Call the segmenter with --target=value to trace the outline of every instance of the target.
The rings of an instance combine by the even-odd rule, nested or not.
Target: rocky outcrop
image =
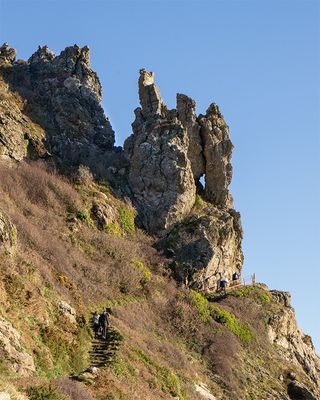
[[[129,182],[142,224],[149,232],[158,233],[171,227],[175,222],[180,221],[189,213],[194,203],[196,190],[190,162],[187,156],[189,144],[189,139],[186,131],[181,123],[177,118],[176,111],[168,111],[161,98],[158,88],[153,82],[153,74],[141,69],[139,83],[139,95],[142,108],[137,108],[135,112],[136,118],[133,124],[133,135],[126,140],[124,148],[130,163],[129,172]]]
[[[11,64],[16,60],[16,53],[15,49],[9,47],[8,43],[4,43],[0,48],[0,65]]]
[[[124,150],[129,163],[129,183],[142,225],[150,232],[161,238],[157,246],[164,249],[174,258],[173,268],[177,278],[192,287],[211,290],[215,289],[221,273],[231,276],[236,270],[239,274],[242,267],[243,257],[241,249],[242,229],[239,214],[232,209],[232,198],[228,190],[232,175],[232,168],[230,162],[233,147],[229,135],[229,130],[217,105],[211,104],[205,115],[196,116],[195,101],[182,94],[177,94],[177,108],[172,110],[167,109],[154,82],[154,74],[143,69],[140,73],[139,84],[139,94],[141,107],[135,110],[136,118],[132,125],[134,133],[125,142]],[[196,192],[206,200],[207,210],[199,215],[192,211],[196,201]],[[202,187],[201,177],[204,177],[205,187]]]
[[[195,289],[213,291],[217,290],[217,283],[222,275],[226,275],[230,281],[233,273],[236,272],[240,275],[243,261],[243,256],[241,247],[242,231],[239,214],[233,210],[225,211],[208,204],[203,213],[193,215],[185,219],[182,224],[177,224],[173,230],[159,242],[160,247],[165,249],[167,256],[175,259],[172,266],[176,279]]]
[[[0,319],[0,358],[7,361],[6,362],[9,368],[18,373],[22,376],[26,376],[31,375],[35,368],[34,362],[32,356],[25,352],[22,347],[21,342],[21,337],[18,331],[7,321],[1,318]]]
[[[12,223],[8,217],[6,217],[0,210],[0,255],[4,253],[9,254],[11,254],[14,250],[16,245],[17,237],[17,232],[15,227]]]
[[[71,324],[77,324],[76,317],[76,312],[74,308],[72,307],[66,302],[62,300],[61,299],[58,303],[58,310],[59,314],[63,315]]]
[[[1,47],[0,58],[0,72],[13,90],[18,93],[25,102],[24,113],[45,130],[46,136],[46,148],[49,153],[66,166],[77,166],[81,164],[92,166],[99,157],[103,160],[103,153],[113,150],[114,140],[114,134],[109,121],[106,117],[100,104],[102,95],[100,82],[95,72],[91,69],[89,47],[80,48],[76,45],[68,47],[57,56],[46,46],[41,47],[29,58],[28,62],[15,62],[15,53],[6,45]],[[20,154],[19,159],[24,155]]]
[[[273,298],[282,306],[279,311],[270,317],[268,324],[268,335],[271,342],[277,346],[278,351],[283,358],[292,363],[299,364],[310,378],[314,381],[316,385],[320,388],[320,359],[316,353],[310,336],[304,334],[297,325],[295,314],[290,302],[290,294],[286,292],[271,291]]]

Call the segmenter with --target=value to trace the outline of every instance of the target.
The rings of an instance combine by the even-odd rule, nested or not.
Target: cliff
[[[154,73],[141,69],[138,83],[140,107],[136,109],[131,135],[126,141],[123,149],[114,147],[114,133],[101,105],[101,85],[95,72],[91,69],[88,48],[68,47],[57,56],[46,46],[39,48],[28,61],[16,60],[16,52],[5,43],[0,50],[0,399],[102,400],[107,399],[148,399],[291,400],[320,398],[320,362],[310,338],[298,328],[288,293],[271,290],[261,284],[229,288],[225,296],[216,291],[221,274],[241,273],[243,260],[241,245],[242,233],[240,215],[235,209],[228,189],[232,176],[231,157],[233,148],[228,127],[217,105],[211,103],[205,115],[196,115],[194,100],[178,93],[176,109],[168,110],[154,81]],[[111,308],[111,329],[105,342],[94,338],[90,324],[92,311]]]

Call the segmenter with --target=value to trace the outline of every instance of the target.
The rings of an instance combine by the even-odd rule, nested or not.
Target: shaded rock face
[[[41,47],[29,58],[28,62],[15,62],[15,54],[8,55],[8,48],[2,46],[0,54],[1,73],[12,89],[18,93],[26,101],[24,112],[45,129],[46,133],[46,144],[48,152],[59,159],[65,165],[93,164],[104,152],[112,150],[114,143],[114,133],[109,122],[104,113],[100,104],[101,98],[101,85],[95,72],[91,69],[89,51],[88,47],[81,48],[75,45],[67,48],[57,57],[47,46]]]
[[[232,175],[232,168],[230,162],[233,147],[229,137],[229,130],[216,104],[211,104],[205,115],[196,116],[195,101],[182,94],[177,94],[177,108],[173,110],[167,109],[154,82],[154,74],[143,69],[140,73],[139,84],[139,94],[141,107],[135,110],[136,118],[132,125],[134,133],[125,142],[124,149],[129,165],[129,183],[133,199],[143,226],[151,233],[160,237],[158,245],[173,255],[175,276],[188,285],[200,289],[215,289],[221,273],[231,277],[232,273],[241,271],[243,259],[241,248],[242,231],[239,214],[232,209],[232,198],[228,190]],[[206,212],[200,216],[192,212],[195,202],[197,192],[204,197],[208,205]],[[199,179],[204,176],[205,183],[204,190]]]
[[[21,337],[18,331],[7,321],[1,318],[0,319],[0,358],[6,360],[10,369],[18,373],[22,376],[26,376],[31,375],[35,368],[34,362],[32,356],[25,352],[22,348],[21,341]]]
[[[317,396],[316,398],[305,386],[300,383],[296,381],[294,381],[289,383],[288,388],[288,394],[291,400],[317,400]]]
[[[177,224],[171,232],[159,241],[159,247],[164,249],[168,257],[172,256],[175,260],[173,266],[174,272],[177,280],[183,282],[188,286],[198,290],[205,289],[214,292],[217,288],[217,283],[222,275],[226,275],[230,281],[234,272],[241,273],[243,258],[241,247],[242,231],[239,213],[233,210],[224,211],[209,204],[203,213],[187,217],[182,224]]]
[[[272,296],[283,306],[280,312],[270,317],[268,324],[268,334],[270,341],[276,345],[280,355],[288,361],[296,364],[300,364],[309,377],[314,381],[316,385],[320,388],[320,360],[316,353],[310,336],[304,334],[299,328],[296,321],[294,309],[290,306],[290,294],[286,292],[271,291]]]
[[[0,255],[4,253],[10,254],[14,251],[16,244],[17,233],[15,227],[9,219],[0,211]]]

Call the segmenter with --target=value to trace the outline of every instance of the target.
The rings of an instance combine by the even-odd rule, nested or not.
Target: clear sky
[[[299,323],[305,332],[311,334],[320,353],[320,237],[319,230],[320,184],[320,2],[316,0],[227,0],[221,1],[207,0],[162,0],[154,1],[120,0],[116,1],[80,0],[33,1],[0,0],[0,41],[6,41],[18,51],[18,58],[28,59],[38,46],[46,44],[56,53],[73,44],[90,45],[92,66],[98,73],[102,83],[104,95],[103,104],[113,126],[119,145],[130,134],[134,108],[138,106],[137,82],[139,69],[143,67],[154,71],[163,97],[169,107],[174,107],[176,92],[188,94],[196,100],[198,112],[204,112],[213,100],[219,105],[231,129],[232,140],[235,146],[233,160],[234,176],[231,188],[235,201],[235,207],[241,212],[244,231],[245,275],[255,272],[258,280],[267,283],[269,287],[291,292]]]

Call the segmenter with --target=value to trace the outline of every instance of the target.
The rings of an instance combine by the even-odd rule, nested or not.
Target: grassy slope
[[[280,360],[266,339],[266,320],[269,314],[277,311],[277,306],[263,289],[256,289],[235,293],[224,299],[216,298],[207,299],[195,292],[179,289],[170,278],[165,260],[152,248],[152,239],[133,226],[134,211],[131,206],[115,198],[105,184],[97,184],[87,180],[85,184],[75,184],[47,171],[42,164],[0,165],[0,207],[11,219],[18,231],[18,248],[14,257],[5,256],[0,259],[0,315],[9,321],[21,332],[25,349],[34,356],[37,372],[33,379],[21,379],[10,371],[3,361],[1,367],[0,391],[4,380],[21,389],[29,388],[30,398],[67,399],[170,399],[177,397],[190,400],[199,398],[194,389],[194,383],[204,382],[218,399],[261,399],[273,391],[284,392],[284,385],[277,377],[295,368]],[[88,322],[91,312],[96,309],[101,310],[106,306],[112,306],[111,324],[123,337],[120,349],[114,361],[104,368],[96,381],[89,387],[60,378],[79,373],[89,365],[89,353],[92,337]],[[108,204],[119,211],[118,220],[100,231],[90,213],[93,203]],[[58,311],[57,304],[62,298],[77,310],[77,325],[70,324]],[[297,373],[304,379],[302,371],[297,368]],[[32,393],[30,387],[38,387]],[[45,397],[38,395],[42,391]]]

